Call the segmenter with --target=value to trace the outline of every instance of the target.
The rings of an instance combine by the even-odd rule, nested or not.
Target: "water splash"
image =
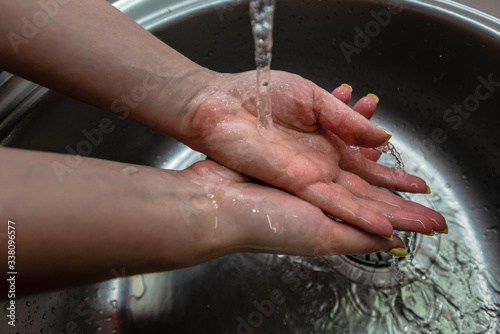
[[[255,48],[255,59],[257,70],[257,81],[258,97],[257,102],[259,125],[259,132],[265,136],[265,130],[272,128],[272,115],[271,100],[268,91],[271,78],[271,73],[270,68],[272,57],[273,36],[272,37],[275,0],[252,0],[249,5]]]
[[[405,166],[402,158],[400,153],[392,143],[387,143],[386,145],[373,149],[384,154],[392,156],[395,160],[395,166],[392,168],[403,170]]]
[[[384,154],[387,156],[391,156],[394,160],[394,166],[390,166],[386,159],[382,158],[379,162],[389,167],[396,168],[394,169],[404,170],[405,166],[403,159],[400,153],[392,143],[389,142],[383,146],[373,149]],[[403,233],[395,232],[395,234],[401,238],[405,244],[408,254],[406,257],[406,261],[411,262],[415,254],[414,253],[416,246],[416,240],[417,238],[416,233]],[[393,274],[393,278],[396,285],[401,286],[403,285],[406,279],[405,272],[400,269],[399,264],[399,257],[391,256],[393,257],[389,260],[391,273]]]
[[[412,233],[395,231],[394,234],[402,239],[406,247],[408,254],[405,259],[406,263],[411,263],[415,255],[416,246],[417,242],[417,233],[411,232]],[[393,255],[389,260],[390,266],[390,270],[393,276],[393,280],[396,286],[400,286],[404,285],[407,280],[407,276],[405,272],[400,268],[399,264],[401,259]]]

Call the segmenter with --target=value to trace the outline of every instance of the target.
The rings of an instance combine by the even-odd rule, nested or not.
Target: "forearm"
[[[195,64],[159,40],[104,0],[68,1],[62,5],[54,0],[53,15],[49,16],[36,0],[15,1],[11,0],[0,0],[0,34],[0,58],[4,69],[78,99],[135,120],[153,128],[158,124],[162,124],[161,131],[177,138],[181,137],[179,124],[185,106],[212,77],[214,73]],[[38,27],[33,23],[33,17],[38,11],[48,18],[45,25]]]
[[[7,233],[7,220],[15,221],[16,232],[16,269],[20,283],[19,288],[27,292],[28,281],[31,289],[45,289],[72,284],[86,283],[112,278],[112,272],[125,267],[128,274],[175,269],[200,262],[213,255],[215,250],[210,240],[199,235],[197,224],[213,220],[209,205],[206,210],[196,208],[196,215],[190,215],[193,198],[203,196],[193,184],[176,172],[92,159],[84,159],[82,164],[63,182],[58,182],[50,164],[65,158],[61,155],[0,148],[0,182],[2,189],[0,196],[1,233]],[[2,241],[2,258],[7,259],[7,245]]]

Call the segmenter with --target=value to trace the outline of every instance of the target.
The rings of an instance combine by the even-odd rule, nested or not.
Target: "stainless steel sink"
[[[411,246],[412,255],[397,263],[382,254],[309,258],[255,254],[231,255],[194,267],[172,272],[127,277],[127,268],[108,268],[116,279],[99,284],[30,296],[17,300],[18,323],[14,329],[1,322],[2,332],[19,333],[471,333],[500,333],[500,177],[500,65],[500,20],[469,7],[445,0],[405,1],[358,0],[334,1],[277,1],[273,68],[295,72],[330,90],[344,82],[352,84],[356,99],[372,91],[382,99],[374,121],[394,133],[393,142],[403,156],[406,170],[415,173],[428,181],[433,191],[431,195],[401,195],[435,208],[448,219],[450,234],[435,237],[403,235]],[[112,118],[120,130],[106,136],[102,144],[92,150],[89,156],[166,168],[181,169],[204,157],[175,141],[129,120],[121,120],[108,113],[4,73],[0,90],[0,139],[5,146],[65,153],[84,139],[82,130],[96,126],[103,117]],[[160,38],[195,61],[214,70],[229,72],[253,69],[253,47],[246,2],[199,1],[169,2],[123,0],[115,4]],[[383,163],[392,164],[390,157],[384,157]]]

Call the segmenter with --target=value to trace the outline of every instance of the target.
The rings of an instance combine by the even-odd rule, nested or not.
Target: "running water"
[[[255,59],[257,70],[258,97],[257,102],[259,125],[259,130],[261,134],[265,134],[265,130],[272,128],[272,117],[271,100],[268,91],[271,77],[270,68],[272,57],[273,38],[272,37],[275,0],[252,0],[250,3],[250,14],[255,47]]]
[[[266,131],[272,127],[272,116],[271,99],[268,90],[270,84],[271,76],[270,68],[272,57],[273,35],[272,37],[275,0],[251,0],[249,6],[255,49],[255,59],[257,71],[257,81],[258,93],[257,104],[259,125],[259,131],[261,135],[266,136]],[[399,153],[392,143],[390,143],[375,149],[396,159],[394,168],[404,170],[404,163]],[[390,260],[391,264],[390,267],[395,280],[398,285],[402,284],[405,279],[405,275],[398,266],[399,260],[395,256]],[[407,257],[410,262],[413,257],[412,251],[414,250],[416,237],[416,233],[409,233],[403,238],[409,253]]]
[[[384,154],[378,162],[384,165],[397,169],[404,170],[405,165],[402,158],[400,153],[392,143],[388,143],[385,145],[374,149]],[[408,254],[406,257],[406,261],[411,262],[414,256],[414,252],[416,245],[417,234],[413,232],[404,232],[406,233],[395,232],[395,234],[401,238],[405,244]],[[393,274],[393,279],[396,284],[400,286],[406,281],[405,273],[400,269],[399,264],[401,259],[392,255],[392,258],[389,260],[391,273]],[[391,164],[388,159],[387,159],[390,155],[394,160]],[[390,165],[394,163],[393,167]]]
[[[404,163],[402,159],[400,154],[396,148],[392,143],[388,143],[385,145],[374,149],[384,154],[386,154],[392,156],[395,160],[395,164],[394,168],[397,169],[404,170]]]

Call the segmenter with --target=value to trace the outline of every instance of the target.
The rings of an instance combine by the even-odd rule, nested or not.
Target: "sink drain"
[[[350,255],[344,256],[349,260],[354,262],[357,264],[374,268],[386,268],[391,266],[391,261],[392,257],[390,254],[384,253],[378,252],[380,253],[376,253],[361,255]],[[401,262],[404,258],[396,258],[396,262]]]
[[[377,253],[362,255],[332,256],[324,259],[327,262],[328,266],[343,276],[358,284],[379,288],[391,288],[397,286],[406,285],[417,280],[425,279],[426,273],[433,264],[437,255],[440,244],[440,236],[438,235],[432,237],[428,236],[417,235],[414,249],[409,249],[409,255],[404,258],[394,257],[386,253]],[[414,233],[404,233],[407,235],[397,235],[406,242],[410,238],[415,237]]]
[[[440,235],[430,236],[425,236],[415,233],[395,231],[395,235],[401,238],[404,242],[409,252],[408,256],[404,258],[394,257],[384,252],[359,255],[350,255],[332,256],[324,258],[328,266],[343,276],[358,284],[380,288],[389,288],[401,285],[406,285],[416,280],[425,279],[425,275],[434,262],[438,252],[440,244]],[[390,191],[394,194],[403,198],[418,202],[424,205],[432,204],[430,200],[427,196],[419,196],[404,194]]]

